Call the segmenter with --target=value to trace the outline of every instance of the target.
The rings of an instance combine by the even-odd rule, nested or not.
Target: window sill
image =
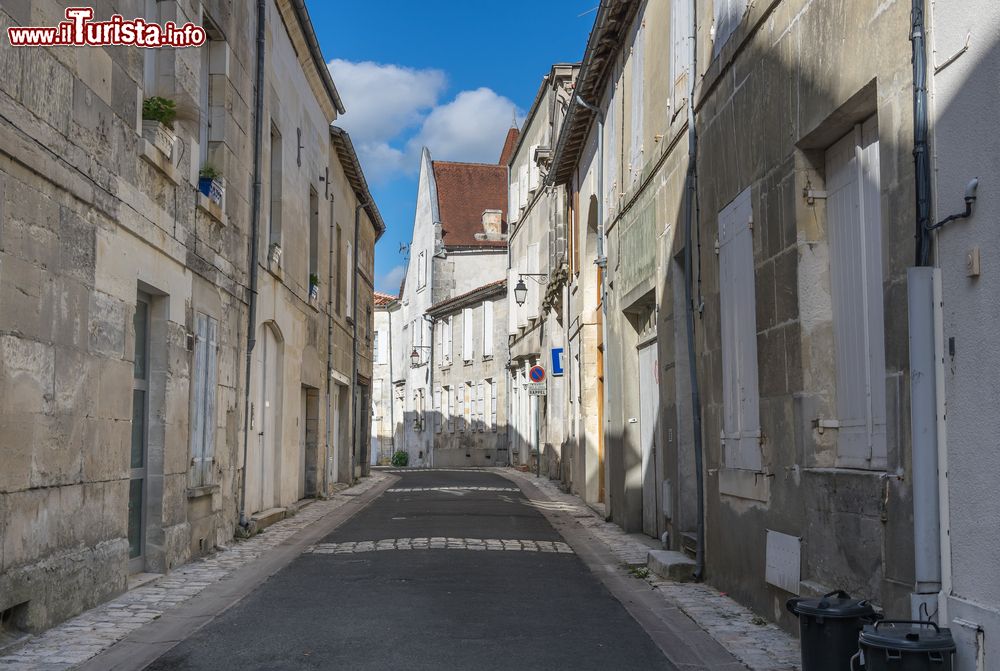
[[[761,502],[767,502],[770,497],[771,476],[767,472],[729,468],[721,468],[717,470],[719,491],[720,495]]]
[[[182,180],[180,173],[166,154],[147,140],[139,137],[140,149],[140,157],[167,177],[174,185],[179,185]]]
[[[227,218],[221,206],[210,199],[202,193],[198,191],[196,202],[198,209],[206,213],[208,216],[224,226],[228,224]]]
[[[214,493],[220,489],[218,484],[214,484],[210,485],[206,485],[187,489],[187,499],[193,499],[200,498],[214,494]]]
[[[482,358],[483,361],[492,361],[494,358],[494,356],[492,355],[484,355]]]

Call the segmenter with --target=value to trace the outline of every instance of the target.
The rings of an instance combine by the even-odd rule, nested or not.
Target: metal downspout
[[[396,450],[395,441],[394,396],[394,390],[393,353],[392,344],[393,340],[392,333],[392,311],[391,304],[387,310],[389,327],[389,332],[387,337],[389,361],[389,409],[391,429],[390,430],[390,461]]]
[[[692,412],[692,426],[696,476],[697,512],[697,530],[694,578],[700,582],[704,577],[705,563],[705,531],[704,476],[700,397],[700,390],[697,369],[696,345],[694,339],[694,303],[692,288],[694,282],[692,256],[692,229],[696,225],[697,171],[697,155],[698,143],[694,100],[697,65],[697,0],[691,0],[691,18],[689,87],[687,104],[688,124],[688,157],[687,192],[685,196],[685,270],[686,332]]]
[[[924,0],[912,0],[911,29],[914,99],[914,150],[916,210],[916,266],[929,266],[931,249],[931,240],[929,231],[931,207],[931,170],[928,143],[929,114],[928,109],[926,41],[926,34],[924,22]]]
[[[250,273],[248,323],[244,397],[243,464],[240,481],[240,500],[239,523],[241,527],[247,528],[249,524],[246,514],[246,474],[248,466],[248,445],[250,426],[250,379],[252,363],[252,353],[256,343],[256,326],[260,214],[262,186],[262,151],[264,91],[266,0],[257,0],[257,57],[255,81],[254,121],[253,179],[250,231],[249,269]]]

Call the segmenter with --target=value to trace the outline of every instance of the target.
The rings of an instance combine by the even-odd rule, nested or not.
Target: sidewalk
[[[83,663],[125,638],[131,633],[200,593],[208,587],[226,579],[302,530],[343,506],[386,479],[386,474],[372,471],[372,475],[353,487],[339,491],[327,500],[318,500],[306,506],[295,515],[269,527],[262,533],[246,540],[234,540],[231,545],[205,558],[188,563],[150,584],[128,591],[117,597],[30,639],[12,653],[0,658],[0,671],[58,671]]]
[[[665,602],[679,609],[741,662],[754,671],[797,671],[800,667],[800,654],[798,640],[775,625],[766,621],[717,590],[703,583],[675,583],[650,574],[646,580]],[[647,553],[656,542],[638,535],[624,533],[620,527],[603,519],[577,496],[563,492],[555,482],[510,468],[498,470],[531,483],[548,497],[559,510],[570,514],[574,521],[603,543],[622,564],[629,567],[645,566]]]

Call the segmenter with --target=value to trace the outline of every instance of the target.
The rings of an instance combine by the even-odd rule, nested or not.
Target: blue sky
[[[411,239],[420,146],[427,145],[435,159],[495,162],[516,109],[519,122],[530,107],[542,78],[554,62],[577,62],[582,56],[599,0],[508,0],[502,3],[471,0],[380,1],[356,2],[306,0],[312,20],[348,112],[337,123],[350,131],[388,230],[376,248],[376,289],[396,294],[404,260],[398,247]]]

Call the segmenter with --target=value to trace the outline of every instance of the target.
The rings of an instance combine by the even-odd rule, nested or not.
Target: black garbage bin
[[[858,661],[865,665],[852,666],[852,670],[862,668],[866,671],[951,671],[956,647],[949,628],[939,628],[934,622],[887,620],[864,626],[859,638],[860,654]]]
[[[852,599],[843,589],[828,593],[820,598],[792,598],[785,605],[799,620],[801,639],[802,671],[847,671],[850,667],[852,657],[858,652],[858,637],[863,627],[876,621],[879,617],[871,604],[866,600]]]

